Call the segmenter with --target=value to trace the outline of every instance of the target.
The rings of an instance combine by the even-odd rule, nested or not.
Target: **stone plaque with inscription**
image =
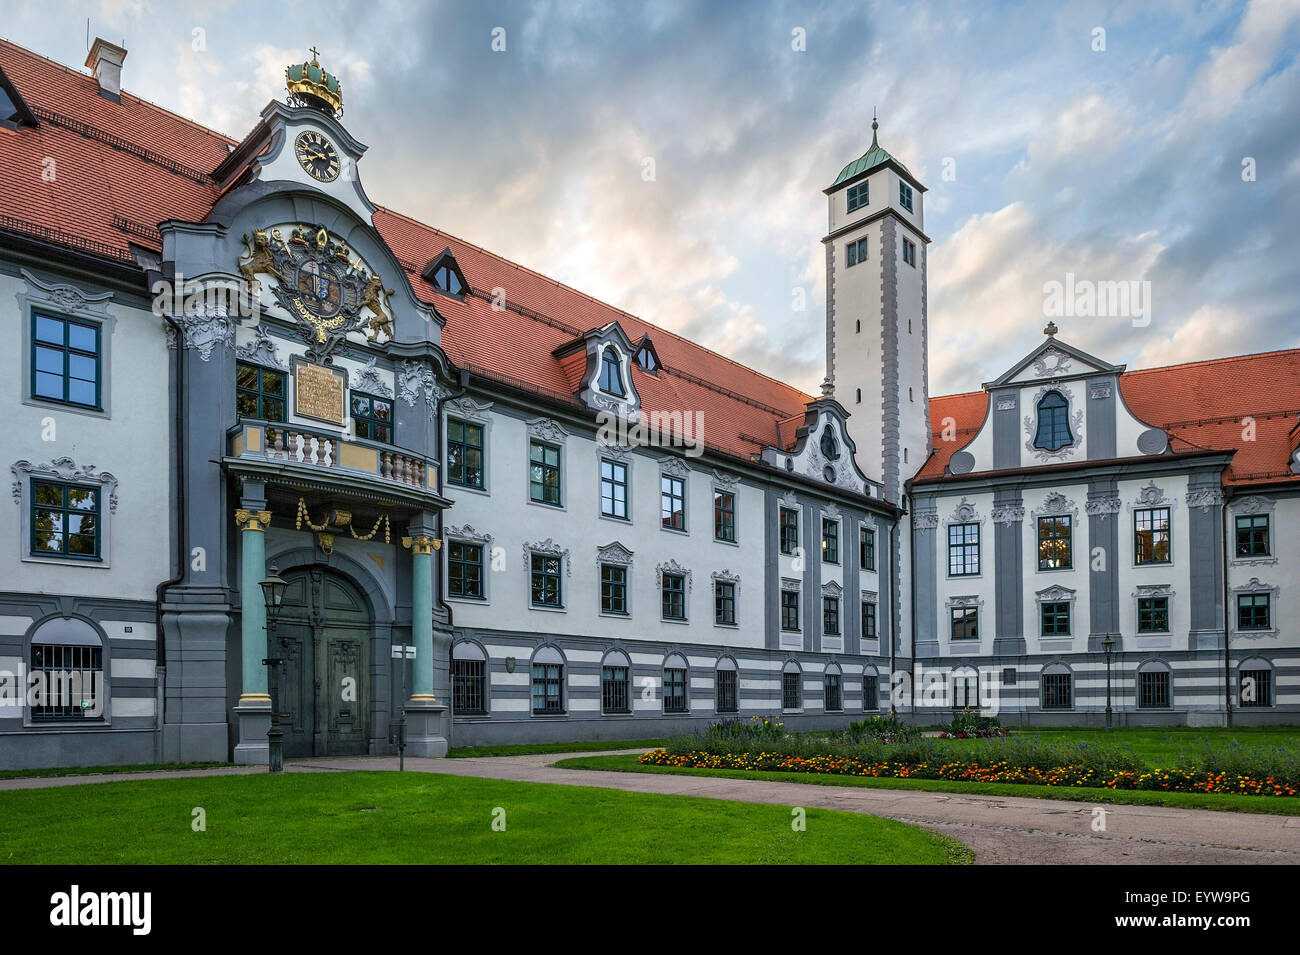
[[[320,365],[305,363],[296,363],[293,372],[296,414],[337,425],[344,425],[344,408],[345,382],[343,373],[339,370]]]

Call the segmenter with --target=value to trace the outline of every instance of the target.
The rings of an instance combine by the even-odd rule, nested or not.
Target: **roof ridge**
[[[383,211],[458,242],[495,259],[506,265],[527,273],[555,286],[634,320],[668,336],[713,355],[737,367],[788,389],[812,401],[814,397],[789,384],[731,358],[642,317],[629,312],[526,266],[520,264],[499,254],[460,237],[385,206],[376,205]]]
[[[1138,369],[1126,370],[1125,375],[1143,374],[1151,372],[1205,365],[1217,364],[1254,359],[1291,353],[1300,354],[1300,347],[1282,349],[1274,349],[1269,351],[1248,353],[1162,365],[1152,366]]]
[[[201,124],[154,102],[122,89],[119,96],[129,97],[138,103],[163,113],[199,131],[224,140],[235,146],[239,142],[228,135]],[[0,44],[6,45],[60,69],[69,74],[85,79],[95,78],[79,68],[67,65],[0,35]]]

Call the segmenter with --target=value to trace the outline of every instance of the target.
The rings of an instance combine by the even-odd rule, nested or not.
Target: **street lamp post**
[[[269,668],[269,688],[271,700],[271,721],[267,736],[268,746],[268,773],[278,773],[283,771],[283,732],[280,727],[279,716],[280,706],[278,672],[282,660],[278,654],[278,641],[273,640],[274,626],[280,610],[287,582],[280,576],[274,563],[269,569],[269,576],[260,582],[266,610],[268,657],[261,662]]]
[[[1112,652],[1115,642],[1111,634],[1107,633],[1102,643],[1102,647],[1105,653],[1106,673],[1106,700],[1105,715],[1106,728],[1109,733],[1113,729],[1112,718],[1111,673],[1111,666]]]

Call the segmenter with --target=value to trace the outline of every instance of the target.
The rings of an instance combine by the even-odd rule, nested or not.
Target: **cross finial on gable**
[[[1050,337],[1054,337],[1059,329],[1054,322],[1049,320],[1048,324],[1044,329],[1044,334]]]
[[[318,50],[314,46],[308,49],[313,55],[313,65],[318,65],[317,61],[318,55]]]

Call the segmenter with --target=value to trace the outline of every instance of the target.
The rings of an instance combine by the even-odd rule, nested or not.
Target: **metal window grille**
[[[843,710],[841,675],[837,674],[824,674],[824,709],[829,712]]]
[[[1166,671],[1158,670],[1139,672],[1139,697],[1138,704],[1140,708],[1161,708],[1170,706],[1170,674]]]
[[[34,643],[31,648],[31,676],[37,689],[30,711],[32,721],[53,720],[99,720],[103,718],[101,694],[103,683],[102,647],[76,646]]]
[[[621,666],[604,666],[602,670],[602,708],[605,713],[630,713],[629,700],[629,681],[628,668]]]
[[[686,669],[670,668],[664,670],[664,713],[685,713],[687,709],[686,684]]]
[[[453,712],[457,714],[477,715],[486,714],[486,665],[484,661],[452,659],[451,663]]]
[[[535,714],[563,713],[563,666],[559,664],[532,664],[532,707]]]
[[[797,672],[783,672],[782,677],[782,701],[783,709],[793,710],[801,708],[801,674]]]
[[[738,697],[737,693],[738,685],[737,670],[719,670],[716,674],[716,710],[720,713],[734,713],[738,711]]]
[[[1042,676],[1043,709],[1069,709],[1072,705],[1072,675],[1068,673],[1050,673]]]
[[[1242,670],[1240,676],[1241,682],[1239,694],[1239,705],[1243,707],[1251,706],[1256,707],[1266,707],[1272,705],[1271,680],[1271,671],[1266,669],[1260,670]]]
[[[863,677],[863,709],[870,711],[879,709],[879,698],[878,677],[873,675]]]

